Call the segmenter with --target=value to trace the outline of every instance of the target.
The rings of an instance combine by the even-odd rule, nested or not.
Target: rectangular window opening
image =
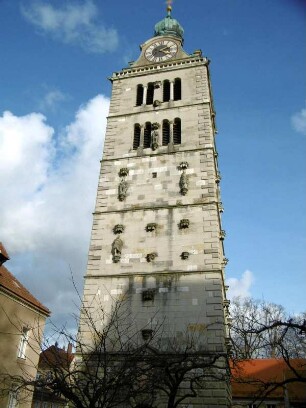
[[[18,358],[25,359],[26,357],[26,352],[29,336],[29,330],[27,327],[23,327],[18,352]]]
[[[7,408],[17,408],[17,402],[18,404],[17,397],[17,393],[15,391],[11,391],[9,394],[9,399],[8,403]]]

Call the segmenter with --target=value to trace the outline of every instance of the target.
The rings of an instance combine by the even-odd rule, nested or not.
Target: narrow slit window
[[[180,78],[176,78],[174,81],[174,100],[181,100],[181,80]]]
[[[147,105],[151,105],[153,104],[154,96],[154,85],[153,83],[149,83],[147,88],[147,92],[146,103]]]
[[[169,80],[165,80],[163,83],[163,102],[166,102],[170,100],[170,82]]]
[[[176,144],[181,144],[181,120],[179,118],[175,118],[174,120],[173,127],[173,143]]]
[[[150,122],[146,122],[144,130],[144,148],[149,148],[151,144],[151,124]]]
[[[141,106],[143,102],[143,98],[144,90],[143,85],[139,84],[138,86],[137,84],[137,89],[136,102],[136,106]]]
[[[134,132],[133,145],[133,149],[136,150],[140,146],[140,142],[141,128],[139,124],[135,124],[134,127]]]
[[[162,129],[162,145],[165,146],[169,144],[170,140],[170,124],[168,120],[164,120],[163,122]]]

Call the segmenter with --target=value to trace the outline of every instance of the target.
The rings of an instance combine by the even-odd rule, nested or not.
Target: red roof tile
[[[262,385],[272,382],[280,383],[286,379],[294,377],[293,373],[283,359],[255,359],[240,361],[232,365],[232,392],[234,398],[244,398],[251,397],[260,393]],[[289,392],[289,396],[294,400],[306,401],[306,390],[302,383],[296,382],[287,385],[287,389]],[[290,363],[299,374],[306,378],[306,359],[291,359]],[[275,398],[284,398],[284,387],[278,387],[270,393],[268,397]]]
[[[43,313],[50,316],[50,311],[31,294],[2,264],[0,267],[0,289],[3,288],[8,292],[14,295],[18,298],[36,308]]]

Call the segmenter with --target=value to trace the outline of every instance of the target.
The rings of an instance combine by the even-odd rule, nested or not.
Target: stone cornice
[[[138,66],[134,68],[132,67],[123,69],[123,70],[118,72],[114,72],[112,77],[107,78],[111,81],[119,80],[128,77],[132,77],[143,76],[144,74],[157,72],[160,70],[164,71],[168,69],[173,70],[183,69],[187,67],[203,65],[206,66],[209,64],[209,60],[204,57],[194,57],[190,58],[186,58],[178,60],[166,62],[167,63],[159,63],[148,65]]]
[[[121,157],[111,158],[102,158],[102,160],[100,160],[100,164],[101,162],[105,162],[122,161],[128,159],[142,159],[148,157],[152,157],[166,155],[172,155],[180,153],[196,152],[200,151],[199,152],[207,150],[211,150],[215,151],[215,150],[214,146],[207,146],[205,147],[189,149],[185,149],[175,150],[171,152],[168,151],[164,152],[156,152],[153,154],[147,153],[140,156],[134,153],[136,152],[134,151],[133,150],[134,154],[123,156],[125,157],[119,156]]]
[[[164,102],[157,108],[155,108],[151,105],[144,105],[144,107],[138,107],[134,106],[134,109],[137,108],[137,111],[124,113],[120,114],[111,114],[106,117],[107,119],[111,119],[129,116],[138,115],[142,113],[147,114],[151,112],[157,112],[168,110],[177,110],[177,108],[187,108],[195,106],[206,105],[207,105],[211,108],[211,101],[207,100],[204,100],[200,102],[194,102],[187,104],[186,103],[182,104],[178,103],[181,101],[174,101],[175,105],[169,106],[163,106],[162,104],[166,105],[168,103],[169,105],[169,102]]]
[[[125,272],[114,274],[101,274],[95,275],[87,274],[85,277],[89,279],[112,278],[132,277],[141,276],[145,277],[150,276],[159,276],[164,275],[162,276],[171,275],[189,275],[187,276],[194,275],[204,274],[221,273],[222,277],[224,272],[222,268],[218,269],[206,269],[190,271],[182,270],[164,271],[136,272]]]
[[[183,204],[170,205],[158,206],[151,206],[153,205],[130,208],[127,208],[115,210],[96,211],[92,214],[95,215],[106,214],[115,213],[122,213],[138,211],[154,211],[164,209],[169,209],[187,207],[194,207],[205,206],[215,204],[218,208],[218,201],[214,200],[212,200],[208,202],[189,203]]]

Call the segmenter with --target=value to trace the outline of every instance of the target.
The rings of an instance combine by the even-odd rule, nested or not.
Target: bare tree
[[[15,389],[32,392],[33,388],[47,393],[51,398],[68,401],[71,407],[80,408],[93,408],[97,406],[102,408],[123,407],[153,408],[159,400],[168,408],[176,408],[198,396],[199,390],[215,381],[229,382],[230,372],[227,363],[227,354],[225,350],[212,352],[201,345],[198,332],[186,331],[180,340],[167,331],[163,321],[153,327],[149,325],[136,330],[126,303],[126,298],[108,303],[113,306],[106,310],[100,303],[93,312],[92,305],[83,304],[80,319],[81,334],[71,334],[67,330],[54,328],[55,333],[67,343],[72,343],[76,352],[73,362],[69,353],[59,353],[54,346],[54,352],[47,355],[45,362],[48,368],[36,378],[23,375],[8,378],[16,385]],[[233,321],[231,331],[234,368],[239,366],[240,361],[246,359],[269,357],[277,357],[285,363],[287,375],[281,380],[264,380],[257,378],[247,378],[235,368],[231,373],[236,381],[257,384],[258,398],[262,398],[278,387],[282,387],[288,384],[305,382],[306,328],[304,315],[289,317],[281,306],[248,299],[244,300],[236,299],[232,304]],[[51,346],[45,341],[44,348]]]
[[[229,382],[229,371],[227,365],[227,357],[225,353],[210,353],[189,351],[186,349],[185,351],[181,350],[178,352],[159,353],[151,363],[151,379],[155,389],[165,401],[167,408],[175,408],[188,399],[196,398],[199,394],[199,390],[204,389],[207,384],[216,381],[225,381]]]
[[[239,359],[283,357],[284,352],[291,358],[305,358],[306,354],[305,343],[305,336],[303,336],[303,326],[305,318],[303,314],[291,317],[287,314],[282,306],[267,302],[255,300],[250,298],[235,298],[231,304],[231,313],[232,317],[231,334],[233,357]]]
[[[81,334],[74,335],[63,329],[54,328],[55,333],[66,342],[74,345],[75,353],[74,361],[69,353],[59,352],[58,347],[48,348],[49,352],[44,354],[44,363],[48,367],[35,378],[16,376],[10,379],[16,386],[16,391],[36,389],[42,395],[48,395],[50,399],[68,401],[71,407],[80,408],[105,408],[122,407],[153,408],[161,398],[167,408],[175,408],[184,401],[196,397],[204,381],[229,381],[229,375],[226,352],[209,352],[198,348],[199,342],[195,333],[188,333],[179,341],[168,335],[169,342],[166,347],[160,347],[165,338],[165,327],[163,322],[154,325],[154,331],[149,325],[136,330],[131,318],[125,299],[113,301],[111,309],[104,309],[101,303],[93,312],[91,305],[82,305],[80,322]],[[44,347],[49,346],[46,341]]]
[[[148,393],[153,396],[153,402],[158,396],[158,401],[168,408],[176,408],[184,403],[190,403],[199,396],[199,391],[211,386],[217,382],[225,382],[229,384],[230,375],[227,354],[225,350],[218,352],[213,352],[206,349],[201,346],[201,333],[186,331],[179,339],[173,336],[166,336],[166,342],[163,334],[152,337],[151,341],[143,346],[143,351],[142,360],[144,369],[141,374],[135,381],[139,380],[146,384]]]
[[[233,356],[233,366],[232,375],[234,381],[251,385],[254,387],[254,399],[262,401],[269,395],[279,388],[285,387],[291,384],[304,384],[306,381],[305,371],[306,367],[306,325],[305,313],[291,317],[287,314],[282,306],[255,300],[249,298],[245,299],[236,298],[232,303],[231,312],[233,319],[231,327],[232,350]],[[283,375],[273,378],[262,378],[260,375],[251,377],[240,368],[243,367],[243,360],[253,359],[278,358],[279,370],[282,370]]]
[[[87,325],[90,330],[90,339],[85,339],[80,336],[55,327],[52,336],[56,335],[67,343],[72,343],[76,351],[74,361],[70,354],[61,352],[58,347],[49,347],[48,340],[45,341],[43,347],[48,349],[48,353],[44,355],[44,363],[47,368],[44,372],[38,372],[38,376],[33,378],[23,371],[20,375],[12,375],[8,372],[3,374],[1,378],[3,383],[7,383],[8,387],[1,390],[4,394],[10,391],[9,386],[13,383],[16,396],[32,394],[34,388],[46,394],[52,399],[59,398],[69,401],[70,405],[77,408],[105,407],[109,408],[116,407],[126,403],[131,397],[136,395],[140,390],[135,388],[134,381],[137,376],[137,340],[139,333],[130,331],[126,324],[126,309],[123,302],[115,302],[110,313],[101,308],[99,315],[95,314],[95,321],[88,308],[82,308],[80,325]],[[101,327],[101,320],[107,322]],[[31,365],[31,360],[26,362]]]

